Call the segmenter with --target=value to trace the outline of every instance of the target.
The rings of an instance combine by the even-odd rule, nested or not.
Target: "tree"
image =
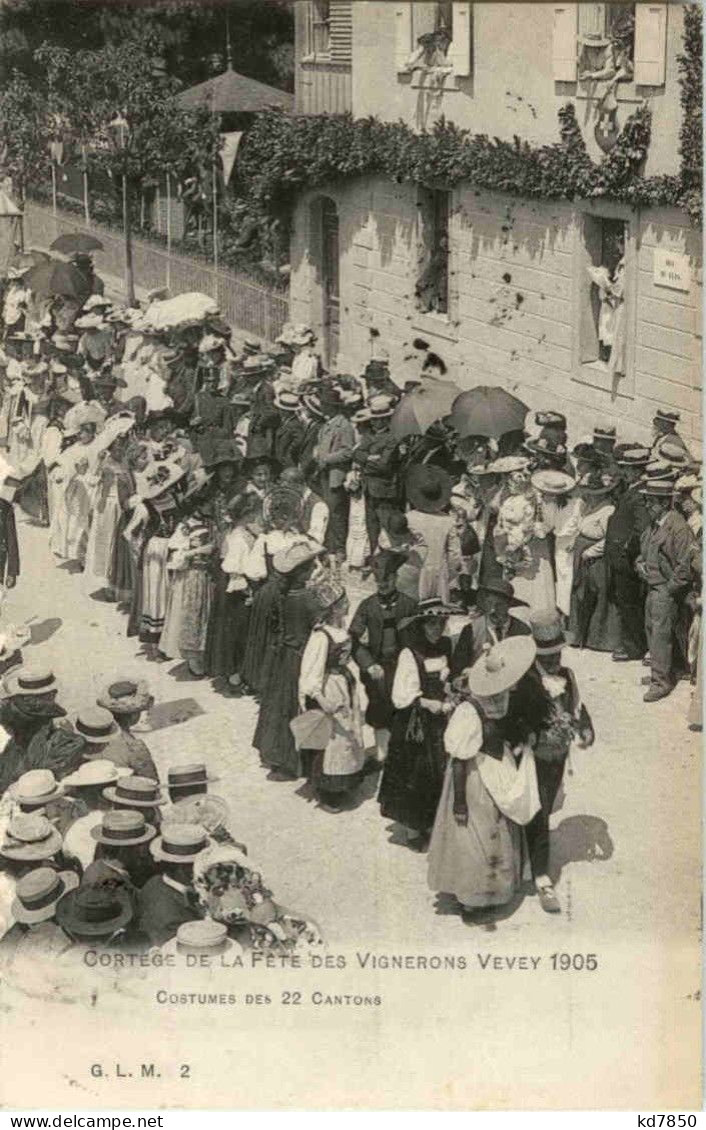
[[[46,175],[50,126],[46,105],[40,93],[35,90],[20,73],[15,73],[5,89],[0,92],[0,165],[5,173],[11,176],[15,188],[22,202],[28,185],[34,179],[44,179]]]

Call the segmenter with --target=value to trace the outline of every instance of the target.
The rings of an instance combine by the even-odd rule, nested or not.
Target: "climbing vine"
[[[678,58],[681,91],[682,121],[680,131],[680,150],[682,161],[681,181],[682,179],[683,206],[695,222],[701,223],[703,187],[702,98],[702,16],[700,7],[691,4],[684,11],[684,51]]]

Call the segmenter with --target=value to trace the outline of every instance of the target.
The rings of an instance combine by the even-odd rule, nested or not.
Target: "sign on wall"
[[[653,280],[655,285],[682,291],[689,291],[691,283],[691,268],[688,256],[663,250],[657,249],[654,251]]]

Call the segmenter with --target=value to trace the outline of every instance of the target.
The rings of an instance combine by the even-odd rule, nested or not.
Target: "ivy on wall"
[[[416,133],[402,122],[390,123],[371,118],[355,120],[349,115],[288,116],[277,112],[261,114],[244,141],[239,160],[238,192],[248,213],[263,225],[275,219],[287,220],[298,193],[356,177],[379,175],[397,181],[447,188],[466,182],[479,189],[503,192],[526,198],[553,200],[602,198],[635,206],[680,206],[696,223],[701,221],[701,25],[699,8],[690,5],[685,11],[684,53],[679,59],[683,119],[680,133],[682,168],[677,176],[644,177],[643,169],[650,141],[651,113],[646,103],[637,108],[626,122],[612,150],[598,164],[589,157],[572,103],[559,110],[559,140],[551,145],[533,146],[517,137],[510,142],[473,134],[443,119],[428,133]]]

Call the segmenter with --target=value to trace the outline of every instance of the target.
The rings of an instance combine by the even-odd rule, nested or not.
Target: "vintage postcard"
[[[399,2],[395,0],[4,0],[0,23],[0,1109],[74,1111],[182,1109],[697,1110],[702,1104],[701,992],[702,472],[702,9],[681,3]]]

